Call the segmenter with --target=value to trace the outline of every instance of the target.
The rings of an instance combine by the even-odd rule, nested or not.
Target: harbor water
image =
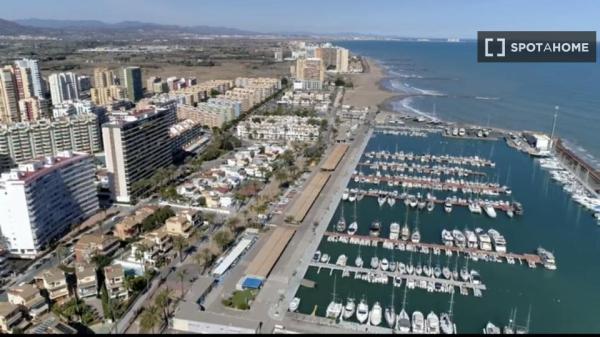
[[[454,206],[451,213],[446,213],[442,204],[437,204],[433,212],[419,211],[418,225],[421,235],[421,242],[441,244],[441,229],[497,229],[506,239],[508,253],[534,253],[540,245],[555,254],[558,270],[548,270],[539,265],[534,270],[525,263],[508,264],[482,261],[469,261],[469,269],[476,269],[487,288],[480,297],[461,295],[457,288],[454,297],[453,317],[459,333],[480,333],[488,320],[501,327],[507,324],[511,310],[517,308],[517,325],[525,325],[529,308],[531,312],[530,331],[535,333],[548,332],[583,332],[600,331],[596,305],[600,300],[596,286],[600,277],[600,265],[596,260],[600,253],[600,229],[590,214],[573,202],[569,196],[534,159],[507,146],[504,141],[452,139],[433,132],[424,138],[374,133],[365,151],[401,151],[419,154],[428,153],[436,155],[477,156],[496,162],[495,168],[466,167],[487,174],[484,178],[467,177],[462,179],[473,181],[492,182],[510,186],[513,195],[485,196],[481,198],[515,201],[522,202],[524,214],[509,218],[504,211],[497,210],[497,216],[494,220],[483,214],[471,214],[467,207]],[[393,294],[396,313],[401,310],[405,281],[400,288],[394,288],[391,281],[385,285],[354,279],[354,274],[343,278],[340,271],[331,272],[324,268],[318,273],[315,267],[310,266],[304,278],[317,282],[314,288],[300,287],[296,295],[301,301],[298,312],[310,315],[316,307],[316,315],[325,316],[326,307],[331,300],[335,281],[336,298],[345,304],[346,298],[366,299],[370,307],[378,300],[384,308],[391,302]],[[376,198],[365,196],[357,205],[358,235],[368,235],[368,226],[377,219],[382,225],[380,238],[388,238],[390,223],[395,222],[404,225],[407,206],[399,199],[393,207],[386,204],[380,208]],[[410,314],[414,311],[443,313],[449,310],[450,294],[415,288],[407,291],[406,311]],[[318,250],[331,256],[331,263],[335,263],[340,253],[348,256],[348,265],[353,265],[359,250],[359,245],[328,241],[323,237]],[[360,246],[360,253],[366,269],[373,255],[393,261],[409,262],[412,254],[405,251],[384,249],[380,243],[378,247]],[[350,201],[341,201],[327,231],[333,232],[343,209],[347,225],[353,221],[354,206]],[[459,270],[466,262],[464,255],[448,258],[443,252],[439,255],[431,255],[432,266],[439,264],[442,268],[448,264],[452,270],[457,262]],[[348,188],[375,189],[403,192],[402,186],[390,187],[383,183],[379,185],[349,181]],[[451,195],[468,198],[460,192],[432,191],[425,189],[406,189],[411,194],[432,192],[439,200]],[[429,255],[414,251],[412,255],[413,265],[429,263]],[[412,233],[416,220],[416,209],[410,209],[408,223]],[[356,168],[365,174],[374,174],[368,167]],[[363,154],[361,162],[368,160]],[[420,174],[403,172],[410,175]]]

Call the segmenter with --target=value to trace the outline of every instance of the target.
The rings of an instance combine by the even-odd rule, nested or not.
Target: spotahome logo
[[[478,62],[596,62],[596,31],[591,31],[478,31]]]

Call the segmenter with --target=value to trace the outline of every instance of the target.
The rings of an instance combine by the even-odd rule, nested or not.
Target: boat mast
[[[554,138],[556,127],[558,114],[559,110],[559,106],[557,104],[554,109],[555,109],[554,117],[553,119],[553,123],[550,140],[551,140],[551,149],[553,148]]]
[[[448,314],[451,321],[452,321],[453,311],[454,292],[454,291],[451,293],[450,306]]]
[[[354,202],[354,210],[353,212],[354,222],[357,222],[357,199],[355,199]]]

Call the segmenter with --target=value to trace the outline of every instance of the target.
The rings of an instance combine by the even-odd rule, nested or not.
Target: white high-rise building
[[[52,102],[53,105],[58,105],[63,102],[68,100],[70,101],[79,99],[79,93],[80,91],[77,79],[77,75],[71,72],[61,73],[53,74],[49,76],[49,83]]]
[[[38,61],[33,59],[23,59],[15,61],[15,64],[20,67],[25,68],[30,70],[31,77],[34,96],[40,97],[44,97],[44,85],[43,87],[41,72],[39,68]]]
[[[17,168],[0,175],[0,229],[10,252],[15,255],[25,258],[34,258],[40,254],[52,240],[57,239],[69,231],[71,225],[79,224],[98,211],[99,205],[96,188],[94,184],[95,168],[93,156],[81,153],[72,153],[67,151],[60,153],[56,156],[39,159],[22,164]]]

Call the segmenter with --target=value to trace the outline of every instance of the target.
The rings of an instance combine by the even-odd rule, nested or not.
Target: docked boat
[[[422,269],[422,265],[419,263],[418,263],[415,268],[415,274],[417,275],[421,275],[423,270]]]
[[[436,265],[433,270],[433,273],[436,278],[439,278],[440,277],[442,273],[441,269],[439,265]]]
[[[488,234],[486,233],[481,233],[477,236],[479,236],[479,247],[481,250],[490,251],[492,250],[492,247],[491,240]]]
[[[540,257],[543,264],[545,268],[552,270],[554,270],[557,268],[555,258],[553,254],[547,250],[541,247],[537,248],[537,253]]]
[[[369,232],[370,236],[378,237],[380,234],[381,227],[381,223],[378,221],[373,221],[371,224],[370,228],[369,226]]]
[[[377,326],[381,324],[382,320],[382,308],[379,302],[375,302],[369,314],[369,321],[371,325]]]
[[[424,209],[426,207],[427,203],[426,201],[421,199],[422,200],[419,200],[417,204],[417,208],[420,210]]]
[[[345,254],[341,254],[338,258],[335,265],[343,267],[346,266],[347,262],[347,256]]]
[[[330,260],[330,256],[326,253],[322,255],[320,261],[322,263],[328,263]]]
[[[356,307],[355,300],[352,298],[348,298],[342,314],[343,319],[347,320],[351,318],[354,315]]]
[[[497,216],[496,212],[494,208],[491,203],[486,203],[484,206],[484,211],[488,217],[489,216],[491,218],[496,218]]]
[[[393,305],[389,305],[389,306],[385,308],[385,310],[384,314],[386,322],[390,328],[394,328],[396,320],[396,315],[395,310],[393,307]]]
[[[318,249],[314,254],[313,257],[313,261],[319,262],[319,261],[321,257],[321,253]]]
[[[296,297],[295,296],[289,304],[288,310],[291,312],[293,312],[297,311],[298,308],[300,303],[300,298]]]
[[[410,237],[410,230],[407,224],[406,224],[402,227],[400,236],[403,241],[407,241]]]
[[[391,272],[395,272],[397,269],[397,263],[395,261],[391,261],[389,264],[389,269]]]
[[[411,264],[407,264],[406,267],[406,274],[410,274],[409,275],[414,273],[414,266]]]
[[[474,284],[480,284],[481,282],[480,273],[475,270],[471,270],[470,275],[471,282]]]
[[[379,260],[377,256],[374,256],[371,258],[370,265],[372,269],[377,269],[379,266]]]
[[[412,315],[412,332],[416,334],[420,334],[424,333],[424,318],[423,314],[419,311],[414,311]]]
[[[499,327],[490,322],[488,322],[483,330],[483,333],[486,334],[501,334],[501,331]]]
[[[387,198],[387,202],[390,207],[393,207],[395,205],[396,201],[396,199],[392,196],[388,196]]]
[[[392,240],[398,240],[400,232],[400,227],[399,223],[395,222],[392,222],[390,226],[390,231],[389,238]]]
[[[326,309],[326,317],[331,319],[335,319],[339,318],[342,312],[343,308],[343,306],[341,302],[337,302],[335,296],[336,280],[334,277],[334,287],[332,296],[332,300],[328,305]]]
[[[446,313],[442,313],[440,316],[440,327],[441,331],[445,334],[455,334],[456,332],[456,327],[453,321],[452,320],[453,309],[454,297],[454,292],[451,292],[451,295],[449,311]]]
[[[396,287],[401,287],[402,283],[402,278],[398,275],[396,275],[393,279],[393,286]]]
[[[353,221],[348,227],[347,233],[350,235],[352,235],[356,234],[358,227],[358,225],[356,221]]]
[[[421,239],[421,237],[420,233],[418,229],[415,229],[411,235],[411,242],[415,243],[419,243]]]
[[[453,235],[455,245],[460,248],[462,248],[466,247],[466,239],[464,235],[460,230],[454,229],[452,232],[452,237]]]
[[[359,268],[361,268],[363,266],[364,262],[359,252],[359,255],[356,257],[355,262],[355,266]]]
[[[354,202],[356,200],[357,196],[357,190],[355,189],[351,189],[348,196],[348,201],[350,202]]]
[[[400,262],[398,264],[398,272],[401,274],[406,274],[406,267],[404,263]]]
[[[454,240],[454,239],[451,232],[445,229],[443,229],[442,232],[442,240],[445,246],[453,246]]]
[[[469,230],[465,230],[464,232],[467,242],[467,247],[470,248],[477,248],[478,246],[478,241],[477,237],[473,231]]]
[[[433,200],[429,200],[427,204],[427,207],[426,208],[428,212],[430,212],[434,210],[435,206],[435,204]]]
[[[412,208],[416,208],[418,204],[418,203],[417,199],[413,196],[412,195],[409,199],[409,206]]]
[[[476,202],[470,202],[468,206],[469,211],[472,213],[477,214],[481,214],[482,212],[481,206]]]
[[[509,209],[506,210],[506,214],[509,218],[513,218],[514,216],[514,212],[513,210],[509,208]]]
[[[380,263],[380,266],[381,270],[386,271],[389,269],[389,263],[387,259],[385,258],[383,258]]]
[[[356,313],[356,317],[358,321],[362,324],[363,324],[367,321],[369,314],[369,307],[365,299],[361,299],[361,300],[357,307]]]
[[[395,329],[396,332],[406,334],[404,333],[409,333],[411,328],[411,323],[410,318],[405,309],[403,307],[402,309],[398,315],[397,314],[397,319]]]
[[[488,235],[492,238],[494,246],[494,248],[497,252],[504,253],[507,251],[506,246],[506,241],[504,237],[497,231],[493,229],[489,229],[491,230],[488,230]]]
[[[378,203],[381,208],[384,204],[385,204],[387,200],[387,196],[385,194],[381,193],[380,193],[378,197]]]
[[[439,334],[440,332],[439,318],[438,317],[432,310],[427,316],[426,320],[425,331],[426,334]]]
[[[349,191],[347,188],[343,191],[342,196],[342,200],[344,200],[344,201],[348,199],[349,195]]]
[[[444,205],[444,210],[447,214],[448,213],[452,212],[452,202],[448,199],[446,199],[446,201]]]
[[[427,276],[427,277],[431,277],[432,272],[432,268],[428,265],[424,265],[422,269],[423,269],[423,274]]]

